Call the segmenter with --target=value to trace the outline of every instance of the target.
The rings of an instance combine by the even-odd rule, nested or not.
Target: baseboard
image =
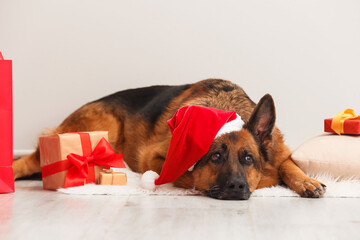
[[[36,150],[32,149],[13,149],[13,159],[16,159],[32,153]]]

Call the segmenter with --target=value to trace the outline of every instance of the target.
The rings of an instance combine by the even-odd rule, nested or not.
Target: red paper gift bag
[[[0,193],[14,192],[14,181],[12,165],[13,157],[12,153],[13,149],[12,128],[12,60],[4,60],[0,51]]]

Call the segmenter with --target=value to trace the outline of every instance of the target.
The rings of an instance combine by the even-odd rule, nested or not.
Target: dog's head
[[[247,200],[257,187],[262,175],[262,169],[265,161],[267,161],[267,147],[271,141],[275,122],[275,109],[273,100],[270,95],[265,95],[258,103],[253,111],[249,120],[244,126],[242,130],[225,134],[215,139],[206,155],[204,155],[196,165],[192,173],[195,188],[204,191],[209,197],[220,199]]]

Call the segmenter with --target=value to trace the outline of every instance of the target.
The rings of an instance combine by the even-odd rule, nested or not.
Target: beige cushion
[[[292,157],[294,161],[305,173],[313,175],[322,174],[327,174],[333,177],[346,178],[351,178],[360,179],[360,136],[353,136],[343,135],[339,136],[334,134],[324,134],[310,139],[293,152]]]

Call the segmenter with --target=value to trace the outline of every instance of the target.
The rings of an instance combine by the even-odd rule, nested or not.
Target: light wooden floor
[[[27,181],[16,181],[16,194],[0,194],[0,239],[122,239],[207,239],[310,239],[360,239],[360,198],[307,199],[286,197],[280,198],[251,198],[247,201],[222,201],[200,196],[131,196],[127,197],[113,196],[85,196],[67,195],[41,189],[41,181]]]

